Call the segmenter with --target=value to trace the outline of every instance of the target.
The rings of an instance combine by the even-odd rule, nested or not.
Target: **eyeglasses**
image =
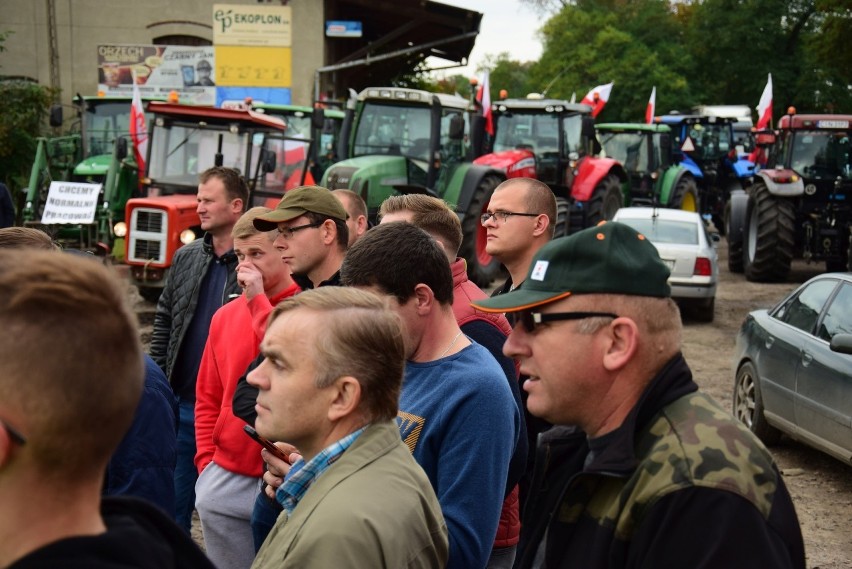
[[[579,320],[596,317],[619,318],[617,314],[602,312],[573,312],[551,313],[543,313],[528,311],[521,311],[517,313],[517,318],[521,323],[526,331],[531,334],[535,329],[536,325],[548,322],[556,321]]]
[[[22,446],[26,444],[26,439],[21,433],[4,421],[0,421],[0,423],[7,432],[12,440],[18,444]]]
[[[504,211],[498,211],[494,212],[485,212],[480,217],[481,224],[485,224],[488,220],[493,218],[501,223],[505,223],[510,216],[536,217],[541,214],[527,213],[520,213]]]
[[[279,233],[287,240],[292,239],[295,233],[301,230],[309,228],[315,228],[321,226],[325,221],[321,221],[288,228],[279,228]]]

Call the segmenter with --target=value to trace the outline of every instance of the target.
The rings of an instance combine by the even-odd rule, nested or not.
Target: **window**
[[[832,301],[826,312],[818,331],[818,335],[820,338],[830,342],[833,337],[837,334],[848,334],[852,333],[852,285],[848,283],[843,283],[838,293]]]
[[[783,304],[774,315],[778,319],[806,332],[813,334],[817,320],[822,309],[837,284],[837,280],[829,279],[814,282],[806,286],[800,293]]]

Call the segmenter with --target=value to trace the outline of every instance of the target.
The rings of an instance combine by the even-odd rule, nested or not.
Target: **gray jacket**
[[[171,384],[173,367],[176,356],[195,311],[199,294],[200,285],[214,257],[212,246],[212,237],[206,233],[204,238],[196,240],[177,250],[158,303],[154,321],[150,347],[150,356],[163,370]],[[235,271],[237,263],[236,256],[231,252],[224,255],[223,260],[229,269],[227,282],[222,294],[222,305],[226,304],[231,294],[241,294]]]

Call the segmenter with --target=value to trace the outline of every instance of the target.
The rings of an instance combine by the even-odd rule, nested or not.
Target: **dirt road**
[[[852,514],[852,469],[836,460],[785,438],[780,444],[771,449],[781,468],[797,509],[805,541],[808,569],[847,569],[852,566],[852,532],[848,531]],[[716,304],[716,317],[714,323],[706,324],[685,319],[683,350],[698,384],[727,408],[731,408],[733,383],[732,354],[736,332],[749,310],[771,306],[799,284],[822,271],[822,265],[807,265],[796,261],[787,282],[775,284],[748,283],[742,275],[731,274],[727,269],[726,245],[724,241],[719,246],[721,277]],[[143,342],[149,342],[154,305],[146,302],[131,289],[130,295],[139,315]]]

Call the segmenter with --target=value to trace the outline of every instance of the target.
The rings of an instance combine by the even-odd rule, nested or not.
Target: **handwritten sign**
[[[41,222],[45,224],[84,224],[94,222],[95,213],[98,201],[102,188],[102,184],[75,183],[53,181],[50,186],[47,199],[44,208]]]

